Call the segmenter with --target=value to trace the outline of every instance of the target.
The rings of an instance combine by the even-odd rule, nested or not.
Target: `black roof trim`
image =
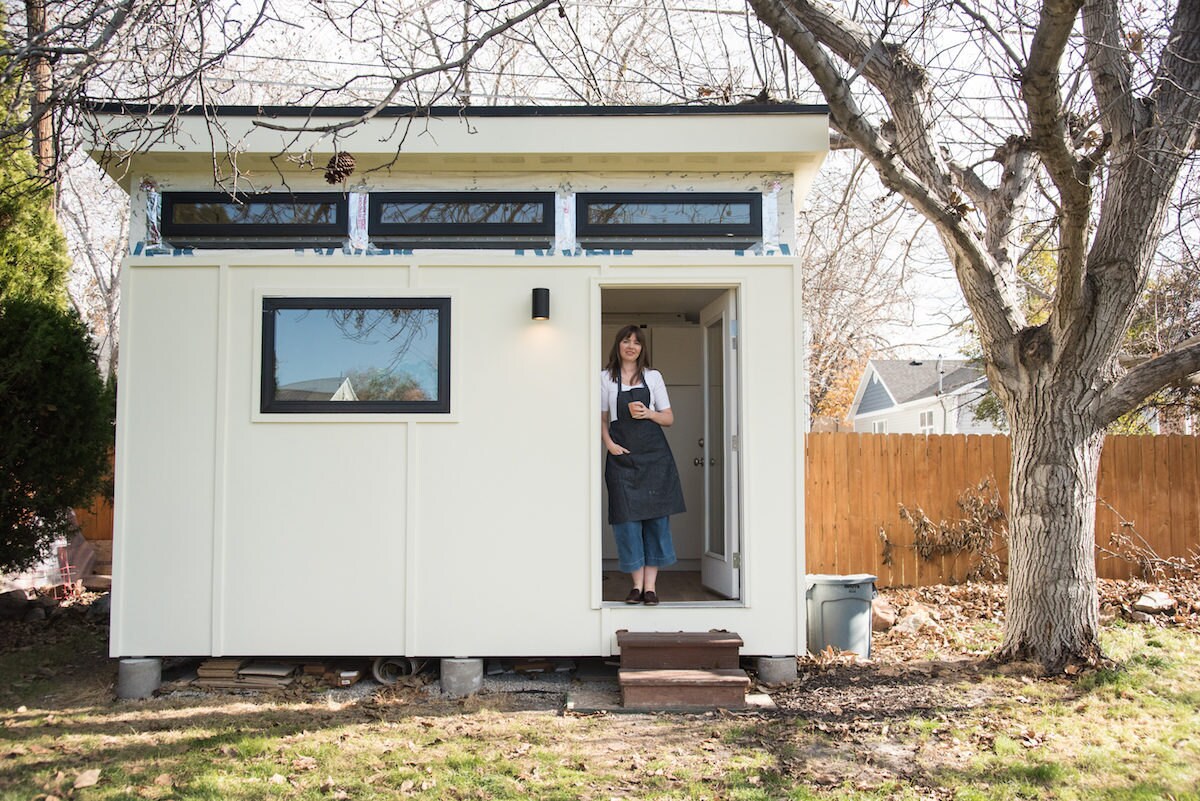
[[[611,106],[513,106],[425,107],[395,106],[382,109],[375,115],[381,117],[415,116],[420,117],[537,117],[682,115],[829,114],[829,107],[823,104],[765,103],[750,103],[737,105]],[[199,116],[207,113],[236,117],[299,117],[304,118],[353,117],[369,112],[369,107],[320,106],[316,107],[228,105],[219,106],[126,104],[118,102],[97,102],[90,104],[92,112],[136,116],[161,115]]]

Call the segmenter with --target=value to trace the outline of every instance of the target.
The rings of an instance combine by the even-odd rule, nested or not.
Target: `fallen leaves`
[[[1021,733],[1019,741],[1025,748],[1034,748],[1039,747],[1044,744],[1046,739],[1045,735],[1040,734],[1032,730],[1027,730]]]
[[[291,766],[293,770],[300,772],[315,770],[318,766],[317,761],[314,757],[308,756],[300,756],[291,760]]]

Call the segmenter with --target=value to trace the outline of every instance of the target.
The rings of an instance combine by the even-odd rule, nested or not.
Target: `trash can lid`
[[[806,578],[809,585],[823,584],[830,585],[852,585],[873,583],[877,580],[877,576],[869,574],[835,575],[827,574],[808,574]]]

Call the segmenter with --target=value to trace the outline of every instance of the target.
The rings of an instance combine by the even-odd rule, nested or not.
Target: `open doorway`
[[[679,472],[687,511],[670,519],[677,563],[660,571],[657,587],[662,603],[710,604],[737,601],[742,597],[741,568],[740,482],[738,429],[737,300],[735,288],[682,286],[678,287],[615,287],[601,289],[602,353],[596,357],[603,366],[617,329],[629,324],[639,325],[645,331],[652,366],[663,374],[676,422],[664,430]],[[602,600],[606,603],[622,602],[629,589],[629,577],[618,570],[616,548],[607,518],[607,496],[601,505],[604,518]]]

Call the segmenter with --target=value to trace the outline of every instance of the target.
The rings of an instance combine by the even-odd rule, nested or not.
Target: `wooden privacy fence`
[[[1005,511],[1008,507],[1010,441],[1005,435],[944,435],[817,433],[807,436],[806,507],[806,551],[808,572],[837,574],[870,573],[879,577],[879,586],[921,585],[962,580],[974,561],[964,556],[919,560],[913,549],[914,529],[899,518],[899,506],[920,507],[933,522],[959,520],[963,515],[956,502],[964,491],[993,476]],[[1101,459],[1095,532],[1100,545],[1109,546],[1110,532],[1120,529],[1122,520],[1132,523],[1137,535],[1159,556],[1187,556],[1192,549],[1200,549],[1200,436],[1111,436],[1106,439]],[[1135,565],[1098,554],[1097,567],[1100,577],[1127,578],[1137,574]],[[884,565],[881,528],[893,544],[891,565]]]

